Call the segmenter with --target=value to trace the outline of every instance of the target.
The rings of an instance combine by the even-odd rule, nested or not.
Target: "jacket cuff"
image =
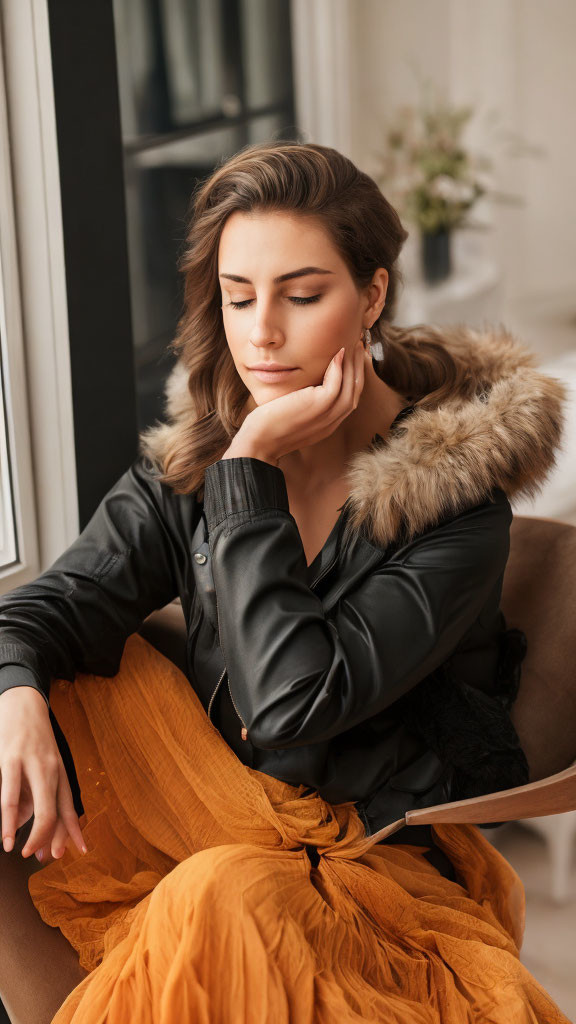
[[[271,508],[289,513],[289,502],[284,473],[280,468],[257,458],[242,456],[240,457],[220,460],[206,468],[204,480],[204,511],[209,531],[230,516],[240,513],[255,513]]]
[[[35,674],[32,670],[23,665],[14,663],[12,664],[6,664],[0,667],[0,695],[7,690],[13,688],[23,685],[33,687],[41,693],[45,700],[48,707],[50,707],[48,698],[40,686]]]

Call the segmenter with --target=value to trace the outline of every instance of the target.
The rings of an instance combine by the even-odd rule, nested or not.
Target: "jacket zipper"
[[[242,724],[241,737],[244,741],[248,739],[247,729],[243,720],[239,713],[231,692],[229,678],[228,681],[228,688],[232,704],[239,719]],[[212,694],[209,703],[207,713],[208,719],[211,720],[211,711],[213,703],[222,682],[227,671],[225,667]]]
[[[226,674],[226,667],[222,673],[211,696],[208,707],[207,712],[208,719],[211,720],[211,711],[213,703],[221,684],[225,674]]]
[[[241,737],[243,740],[247,740],[248,738],[247,728],[238,710],[231,691],[229,677],[228,678],[228,688],[231,700],[237,715],[242,724]]]

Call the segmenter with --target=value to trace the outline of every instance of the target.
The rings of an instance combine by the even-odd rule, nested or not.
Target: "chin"
[[[267,386],[253,396],[253,399],[257,406],[261,406],[277,398],[281,397],[285,394],[290,394],[292,389],[283,389],[277,388],[273,390],[270,386]]]
[[[261,404],[279,397],[282,395],[292,393],[301,389],[296,386],[291,386],[284,382],[279,381],[277,382],[263,383],[259,386],[251,386],[255,388],[251,393],[255,401]]]

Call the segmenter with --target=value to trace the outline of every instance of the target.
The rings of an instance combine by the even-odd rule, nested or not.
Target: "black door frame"
[[[112,0],[82,3],[77,0],[48,0],[64,242],[78,500],[80,530],[84,527],[101,499],[137,455],[138,441],[123,166],[123,158]]]

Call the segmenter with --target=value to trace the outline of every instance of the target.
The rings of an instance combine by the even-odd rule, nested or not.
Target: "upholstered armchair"
[[[518,626],[527,634],[528,648],[523,664],[519,694],[510,713],[530,764],[530,784],[476,798],[414,810],[382,832],[382,836],[406,825],[426,823],[486,823],[538,818],[576,810],[576,686],[573,679],[576,660],[576,633],[573,611],[576,606],[576,526],[545,518],[515,516],[511,529],[511,550],[504,581],[502,608],[509,627]],[[14,1024],[47,1024],[73,987],[85,977],[75,952],[59,930],[48,926],[40,918],[31,902],[27,885],[29,876],[42,867],[33,856],[25,860],[19,855],[32,826],[32,819],[18,831],[14,852],[7,854],[0,850],[0,995]],[[185,622],[178,600],[148,616],[139,633],[185,671]]]

